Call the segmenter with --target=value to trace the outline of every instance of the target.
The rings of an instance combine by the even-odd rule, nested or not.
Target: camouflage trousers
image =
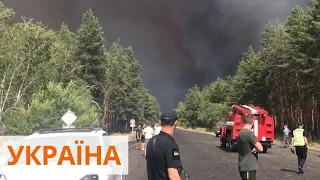
[[[285,148],[287,148],[290,144],[290,137],[288,136],[283,136],[283,141],[282,141]]]

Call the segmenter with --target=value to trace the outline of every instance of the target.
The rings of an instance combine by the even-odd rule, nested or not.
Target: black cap
[[[301,120],[299,123],[298,121],[298,126],[303,126],[304,124]]]
[[[177,114],[175,111],[171,110],[170,111],[166,111],[161,114],[161,121],[172,122],[174,122],[178,119]]]

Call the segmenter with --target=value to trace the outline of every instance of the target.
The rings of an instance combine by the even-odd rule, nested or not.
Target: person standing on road
[[[177,125],[177,114],[173,110],[168,112],[164,112],[161,116],[161,121],[162,129],[160,133],[156,136],[150,139],[150,143],[148,143],[147,148],[147,154],[146,156],[147,164],[148,180],[181,180],[180,173],[183,170],[178,146],[172,136],[174,132]]]
[[[289,145],[289,139],[290,137],[289,136],[291,131],[286,124],[285,126],[284,124],[283,137],[283,143],[285,148],[287,148]]]
[[[141,139],[141,132],[142,134],[141,130],[141,126],[140,124],[136,130],[136,150],[140,149],[139,148],[140,143]],[[140,147],[141,149],[141,146]]]
[[[156,123],[154,129],[154,134],[157,135],[159,134],[162,128],[160,124],[161,123]]]
[[[143,133],[145,136],[145,146],[147,146],[149,141],[149,139],[151,139],[153,135],[154,131],[153,130],[150,126],[149,123],[146,123],[146,127],[144,128]],[[146,156],[146,149],[145,147],[144,156]]]
[[[257,139],[254,133],[251,131],[253,127],[254,123],[254,119],[253,115],[247,113],[244,117],[244,126],[242,130],[240,130],[240,131],[236,139],[236,140],[238,144],[238,153],[239,157],[238,162],[238,169],[242,180],[256,180],[256,172],[258,168],[258,156],[257,152],[261,152],[263,151],[263,147],[259,141]]]
[[[291,145],[292,145],[291,150],[293,152],[294,152],[294,148],[295,146],[295,151],[298,158],[298,169],[300,174],[303,174],[303,167],[305,163],[307,156],[308,145],[308,141],[306,137],[307,135],[306,131],[303,128],[304,124],[301,122],[298,123],[298,128],[293,131],[293,135]]]
[[[145,122],[142,127],[141,134],[141,150],[144,151],[145,151],[145,134],[144,136],[143,131],[146,126]]]

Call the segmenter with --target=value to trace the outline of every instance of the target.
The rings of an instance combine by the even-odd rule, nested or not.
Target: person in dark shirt
[[[141,126],[140,124],[136,130],[136,150],[140,149],[139,148],[141,137]]]
[[[182,165],[180,157],[179,147],[172,136],[175,130],[177,123],[177,114],[173,111],[162,113],[161,118],[161,124],[162,128],[160,133],[158,135],[151,138],[147,146],[147,151],[146,156],[147,164],[148,180],[181,180],[180,173],[182,169]]]
[[[254,121],[254,116],[250,114],[246,114],[244,117],[244,126],[242,130],[240,130],[240,131],[236,139],[236,140],[238,144],[238,152],[239,156],[238,165],[238,169],[242,180],[256,180],[256,172],[258,168],[258,158],[257,151],[261,152],[262,150],[263,152],[263,147],[259,141],[257,139],[254,133],[251,131],[253,127]]]

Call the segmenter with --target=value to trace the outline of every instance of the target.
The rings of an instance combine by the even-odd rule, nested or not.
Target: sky
[[[243,52],[251,45],[259,51],[261,36],[265,24],[269,21],[273,23],[283,22],[290,13],[291,9],[297,5],[304,7],[307,5],[307,0],[249,0],[243,1],[233,0],[106,0],[1,0],[5,5],[13,8],[17,13],[16,21],[21,21],[21,16],[32,17],[35,21],[40,21],[51,29],[58,30],[62,22],[66,23],[73,32],[79,27],[84,12],[91,8],[99,20],[104,30],[107,47],[120,38],[121,45],[128,46],[133,46],[136,58],[143,67],[142,75],[144,82],[150,93],[158,99],[162,110],[175,108],[178,102],[183,101],[186,91],[196,84],[201,87],[213,82],[218,76],[223,78],[229,75],[234,75]]]

